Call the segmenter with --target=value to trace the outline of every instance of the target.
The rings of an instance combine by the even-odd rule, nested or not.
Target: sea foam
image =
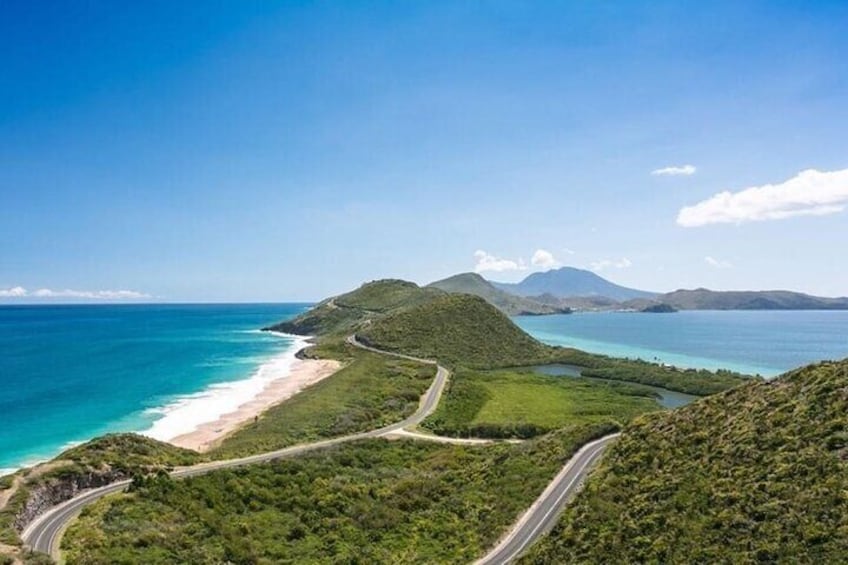
[[[177,437],[197,430],[199,426],[217,420],[223,416],[233,412],[259,395],[271,382],[289,376],[296,352],[305,346],[308,338],[275,332],[266,332],[292,341],[291,346],[283,353],[272,358],[260,366],[249,378],[228,382],[215,384],[200,392],[182,396],[162,407],[150,409],[146,412],[150,414],[161,414],[161,418],[157,419],[150,428],[140,432],[142,435],[162,441],[170,441]]]

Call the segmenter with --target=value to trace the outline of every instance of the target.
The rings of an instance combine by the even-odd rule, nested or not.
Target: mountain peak
[[[491,282],[496,288],[522,296],[537,296],[548,294],[561,298],[600,296],[617,300],[629,300],[639,298],[653,298],[655,293],[624,287],[611,282],[591,271],[568,266],[541,272],[532,273],[519,283],[503,283]]]

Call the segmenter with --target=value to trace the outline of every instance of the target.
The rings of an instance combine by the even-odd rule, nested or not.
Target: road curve
[[[525,551],[536,540],[547,532],[554,524],[562,510],[582,485],[584,479],[610,442],[617,438],[619,434],[612,434],[586,444],[573,456],[540,496],[522,516],[509,532],[487,555],[475,562],[475,565],[498,565],[510,563]]]
[[[606,447],[619,434],[613,434],[587,444],[578,451],[496,547],[474,565],[504,564],[511,562],[550,528],[567,502],[579,488],[583,479]],[[434,365],[437,370],[432,384],[422,397],[418,408],[413,414],[402,421],[377,429],[236,459],[210,462],[173,470],[170,474],[175,479],[205,474],[212,471],[271,461],[361,439],[391,436],[419,424],[435,410],[450,373],[434,361],[380,350],[363,344],[353,335],[346,339],[349,344],[377,353]],[[130,484],[128,479],[85,491],[45,512],[26,527],[21,536],[25,544],[34,550],[46,553],[58,561],[61,539],[65,529],[84,507],[107,495],[122,491]],[[415,432],[406,434],[410,437],[427,440],[429,436]]]
[[[449,375],[448,371],[434,361],[378,350],[361,344],[354,335],[346,339],[349,344],[374,352],[433,365],[437,368],[433,382],[421,399],[418,409],[411,415],[402,421],[374,430],[339,437],[307,444],[293,446],[270,452],[234,459],[204,463],[189,467],[174,470],[169,474],[176,479],[206,474],[212,471],[271,461],[361,439],[382,437],[419,424],[435,410]],[[47,511],[28,525],[21,534],[21,538],[27,546],[37,551],[46,553],[58,561],[61,538],[67,525],[75,518],[84,507],[107,495],[121,491],[129,485],[130,480],[123,480],[98,488],[87,490]]]

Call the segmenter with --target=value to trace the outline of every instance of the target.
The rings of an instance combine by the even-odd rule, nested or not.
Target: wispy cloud
[[[522,259],[514,260],[496,257],[482,250],[477,250],[474,254],[476,262],[474,271],[478,273],[485,272],[495,272],[514,271],[527,270],[526,265]]]
[[[734,267],[731,262],[724,260],[717,259],[711,256],[706,256],[704,259],[705,263],[706,263],[712,267],[719,269],[726,269]]]
[[[680,210],[676,222],[683,227],[695,227],[720,223],[734,223],[738,224],[757,221],[778,220],[798,216],[818,216],[842,212],[848,202],[848,169],[829,172],[823,172],[813,169],[809,169],[782,183],[750,187],[736,192],[725,191],[692,206],[685,207]]]
[[[537,249],[531,257],[531,263],[533,266],[545,269],[552,269],[560,267],[563,264],[555,258],[551,252],[543,249]]]
[[[627,257],[616,260],[603,259],[589,263],[592,271],[601,271],[613,268],[620,269],[632,267],[632,263]]]
[[[18,286],[8,289],[0,289],[0,298],[28,298],[49,299],[64,298],[90,300],[116,301],[121,300],[140,300],[153,298],[148,294],[131,290],[100,290],[92,291],[65,289],[61,290],[54,290],[46,288],[29,291],[22,287]]]
[[[651,171],[651,175],[658,176],[689,176],[693,175],[697,172],[697,168],[689,163],[685,165],[677,166],[668,166]]]

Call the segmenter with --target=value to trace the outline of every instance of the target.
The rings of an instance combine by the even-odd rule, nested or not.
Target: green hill
[[[478,274],[469,272],[460,274],[429,284],[428,288],[436,288],[452,294],[462,293],[479,296],[508,315],[538,315],[564,313],[570,313],[571,309],[552,303],[544,303],[532,298],[517,296],[497,288],[488,281]]]
[[[819,297],[791,291],[716,291],[700,288],[693,290],[679,290],[659,296],[656,300],[670,305],[681,310],[841,310],[848,309],[848,298],[833,298]]]
[[[422,288],[411,282],[393,279],[385,279],[366,283],[355,290],[323,301],[308,311],[291,320],[264,329],[300,335],[323,335],[349,332],[363,323],[405,308],[425,303],[438,297],[443,296],[444,292],[435,288]]]
[[[507,316],[480,297],[464,294],[442,296],[428,302],[376,320],[357,332],[357,336],[364,342],[386,350],[401,352],[415,356],[437,359],[444,364],[474,367],[497,367],[529,364],[549,358],[551,350],[522,331]]]
[[[696,402],[686,408],[639,417],[616,442],[573,505],[568,508],[551,534],[537,545],[525,559],[525,563],[843,563],[848,552],[848,360],[808,366],[769,382],[754,382]]]

